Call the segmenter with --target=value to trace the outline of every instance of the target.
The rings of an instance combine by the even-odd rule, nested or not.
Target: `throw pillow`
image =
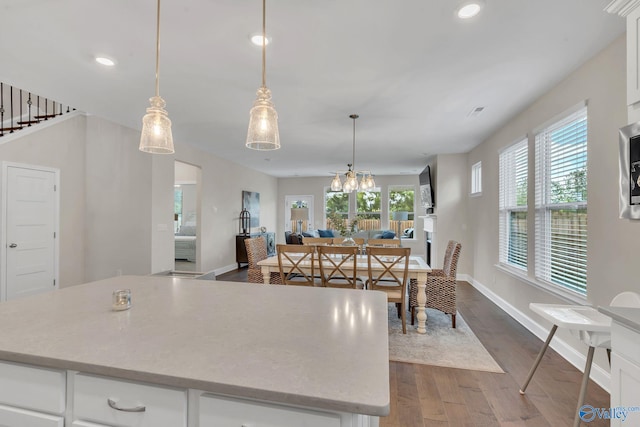
[[[322,230],[318,229],[319,237],[334,237],[333,231],[331,230]]]
[[[383,231],[381,239],[391,239],[395,238],[395,233],[392,231]]]
[[[309,232],[303,231],[302,234],[303,237],[314,237],[314,234]]]

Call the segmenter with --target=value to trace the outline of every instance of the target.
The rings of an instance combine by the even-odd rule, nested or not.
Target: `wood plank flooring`
[[[390,380],[391,408],[389,416],[380,419],[380,427],[403,427],[514,426],[551,427],[572,426],[582,377],[582,373],[552,350],[548,349],[524,396],[519,394],[519,390],[543,343],[536,337],[466,282],[458,282],[458,311],[482,343],[506,373],[502,374],[395,362],[390,362]],[[609,394],[590,380],[584,403],[597,408],[609,408]],[[216,280],[246,281],[246,268],[218,276]],[[605,420],[595,420],[581,425],[590,427],[610,425]]]

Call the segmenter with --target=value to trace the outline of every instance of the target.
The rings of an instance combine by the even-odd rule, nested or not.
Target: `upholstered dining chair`
[[[359,250],[359,246],[318,246],[317,251],[319,262],[322,286],[329,287],[343,288],[364,289],[364,284],[358,276],[357,267],[357,257]]]
[[[368,278],[366,286],[368,290],[376,290],[386,292],[388,303],[395,303],[401,315],[403,334],[406,334],[406,298],[409,260],[411,249],[398,247],[379,247],[367,246],[368,272]],[[372,264],[378,264],[382,266],[382,269],[376,269],[375,277],[372,269]]]
[[[258,266],[258,262],[267,258],[267,247],[265,238],[261,236],[244,240],[247,254],[248,264],[247,281],[250,283],[264,283],[264,281],[260,266]],[[270,272],[270,284],[282,284],[281,278],[279,272]]]
[[[276,247],[277,253],[280,277],[281,282],[286,285],[309,286],[316,286],[316,281],[314,274],[315,268],[314,261],[316,247],[309,245],[294,245],[278,244]]]
[[[452,327],[456,328],[456,279],[457,265],[461,249],[461,244],[453,240],[449,240],[446,250],[442,269],[434,269],[428,273],[426,288],[426,307],[436,309],[452,316]],[[418,288],[416,279],[412,279],[410,283],[410,292],[409,303],[411,311],[411,323],[414,324],[415,318],[415,309],[418,305],[417,300],[417,294]]]

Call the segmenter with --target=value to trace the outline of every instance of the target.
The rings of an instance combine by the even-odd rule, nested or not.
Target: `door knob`
[[[17,244],[16,243],[12,243],[8,246],[11,248],[16,248],[17,246]]]

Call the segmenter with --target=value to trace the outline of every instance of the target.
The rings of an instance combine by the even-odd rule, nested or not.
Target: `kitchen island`
[[[120,276],[0,304],[0,321],[4,326],[0,340],[0,424],[12,426],[150,426],[193,427],[237,425],[266,426],[374,426],[389,410],[389,380],[387,306],[385,294],[357,290],[291,287],[152,276]],[[132,308],[124,311],[112,311],[112,291],[131,288]],[[42,417],[43,423],[11,423],[15,412],[19,418],[23,412]],[[32,389],[42,386],[42,396],[34,399]]]

